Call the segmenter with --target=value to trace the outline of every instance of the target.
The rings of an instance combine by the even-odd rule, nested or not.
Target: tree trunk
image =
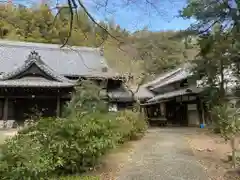
[[[220,104],[223,100],[225,95],[224,82],[224,69],[223,64],[223,60],[221,57],[220,62],[220,76],[221,80],[220,85]]]
[[[233,168],[236,168],[236,147],[237,141],[235,137],[232,137],[231,142],[232,154],[232,158]]]

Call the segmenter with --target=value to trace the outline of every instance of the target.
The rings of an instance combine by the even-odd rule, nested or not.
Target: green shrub
[[[147,129],[148,125],[144,118],[140,116],[140,114],[139,113],[128,110],[127,110],[119,113],[119,115],[117,119],[118,121],[116,122],[121,122],[121,125],[118,127],[121,129],[118,131],[122,133],[122,138],[125,140],[133,140],[141,138],[145,133]]]
[[[72,119],[41,119],[37,124],[23,130],[18,135],[11,139],[3,146],[2,151],[3,156],[1,157],[0,166],[0,179],[8,179],[15,180],[24,178],[25,179],[38,179],[41,177],[45,178],[53,174],[69,174],[80,173],[88,170],[96,165],[100,159],[108,150],[113,148],[118,142],[120,137],[115,132],[115,127],[116,123],[111,122],[115,120],[109,119],[106,115],[98,114],[93,114],[91,115],[87,115],[83,117],[76,117]]]
[[[105,153],[116,146],[118,142],[122,143],[129,140],[140,138],[144,133],[147,127],[146,123],[143,119],[139,119],[138,114],[130,111],[124,111],[119,113],[115,113],[103,114],[98,112],[89,114],[83,116],[79,115],[71,119],[54,119],[52,118],[42,119],[37,123],[20,131],[18,135],[6,141],[2,148],[2,155],[0,163],[0,179],[12,180],[27,179],[35,180],[36,179],[49,177],[55,175],[80,173],[88,170],[94,167]]]
[[[144,119],[140,117],[138,113],[130,111],[124,111],[116,113],[111,113],[107,112],[106,104],[99,98],[94,84],[89,82],[78,88],[72,100],[68,105],[66,109],[64,118],[60,119],[50,118],[44,118],[23,129],[14,137],[6,141],[3,145],[0,160],[0,179],[7,180],[30,180],[48,179],[52,177],[58,177],[62,175],[69,175],[78,174],[89,170],[99,163],[101,157],[118,144],[123,143],[129,140],[137,139],[143,136],[146,129],[147,125]]]
[[[75,94],[65,108],[63,114],[66,117],[68,117],[72,115],[75,116],[76,113],[89,113],[99,111],[103,113],[107,113],[108,109],[107,107],[107,103],[105,101],[101,100],[100,93],[101,89],[97,85],[90,81],[86,80],[82,80],[79,84],[79,86],[74,90],[76,90]]]

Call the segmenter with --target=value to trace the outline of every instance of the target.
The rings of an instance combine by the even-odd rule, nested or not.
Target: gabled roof
[[[136,98],[140,100],[144,100],[149,99],[155,96],[154,95],[149,89],[148,91],[148,88],[144,86],[140,86],[138,89],[136,88],[133,89],[133,93],[134,91],[135,95],[134,94],[135,98]]]
[[[15,69],[10,72],[6,73],[4,73],[0,76],[0,80],[8,80],[12,79],[29,69],[32,65],[36,65],[38,68],[51,77],[56,81],[62,82],[65,81],[69,81],[68,79],[63,76],[59,75],[58,73],[54,71],[49,67],[42,61],[40,56],[39,55],[36,51],[32,51],[29,55],[28,58],[23,65]]]
[[[191,67],[191,65],[187,63],[186,63],[170,71],[164,73],[160,75],[154,80],[140,86],[139,90],[138,91],[135,95],[136,98],[141,99],[147,99],[154,98],[155,94],[153,93],[154,89],[156,89],[160,87],[162,87],[168,84],[179,81],[186,78],[190,76],[191,74],[189,70]]]
[[[157,85],[165,79],[174,74],[182,70],[180,69],[182,68],[177,68],[175,69],[161,74],[154,80],[147,83],[142,86],[146,87],[151,87]]]
[[[110,101],[117,101],[132,102],[134,99],[134,94],[123,85],[121,86],[120,87],[116,89],[110,90],[107,92],[107,96],[112,100]]]
[[[152,103],[160,102],[160,101],[175,97],[188,94],[197,94],[204,90],[202,88],[192,87],[187,87],[189,88],[185,88],[173,91],[168,92],[161,94],[158,95],[148,100],[147,103],[151,104]]]
[[[165,86],[169,84],[183,80],[191,76],[192,76],[191,70],[191,66],[188,64],[184,64],[183,67],[179,68],[171,74],[169,72],[169,74],[166,78],[166,76],[159,81],[148,89],[152,90]]]
[[[10,72],[4,73],[0,75],[0,86],[3,87],[40,87],[38,86],[45,87],[69,87],[74,86],[74,83],[69,80],[63,76],[60,75],[56,72],[47,66],[41,59],[41,58],[37,52],[33,51],[29,55],[27,59],[23,65],[15,69]],[[35,71],[31,72],[30,70],[34,67],[35,67]],[[39,69],[41,71],[37,72],[36,73],[36,68],[37,70]],[[27,72],[29,74],[23,74]]]
[[[66,76],[97,76],[110,77],[118,75],[110,69],[107,64],[99,48],[81,47],[68,47],[60,48],[60,45],[52,44],[33,43],[25,42],[12,41],[0,40],[0,73],[8,73],[15,69],[16,69],[23,65],[30,52],[34,51],[38,52],[41,57],[41,60],[49,67],[59,74]]]
[[[25,87],[29,87],[33,88],[35,87],[50,88],[73,87],[74,85],[74,83],[69,82],[65,82],[53,81],[42,78],[36,77],[23,77],[25,78],[18,79],[6,80],[4,81],[0,80],[0,87],[16,87],[16,88],[20,87],[24,88]]]

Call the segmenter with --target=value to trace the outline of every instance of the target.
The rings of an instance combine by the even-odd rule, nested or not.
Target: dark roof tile
[[[25,60],[27,59],[30,52],[34,51],[38,52],[41,57],[42,61],[48,66],[58,73],[62,75],[66,75],[71,76],[71,75],[84,76],[88,76],[94,74],[109,74],[113,74],[109,68],[104,57],[100,53],[100,49],[96,48],[84,47],[65,47],[61,49],[59,45],[52,44],[32,43],[25,42],[11,41],[0,40],[0,72],[8,73],[17,68],[23,65]],[[102,68],[108,67],[109,71],[105,72],[102,72]]]

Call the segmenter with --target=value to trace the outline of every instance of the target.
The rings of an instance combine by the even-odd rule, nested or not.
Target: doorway
[[[187,105],[183,103],[175,102],[177,101],[171,100],[173,101],[166,102],[166,108],[168,124],[175,126],[187,126],[188,124],[187,109]]]
[[[56,116],[56,110],[57,106],[56,99],[43,99],[34,98],[30,99],[16,99],[15,104],[15,110],[16,108],[15,114],[15,118],[18,123],[23,123],[24,121],[24,120],[32,118],[41,116],[42,117],[47,117]]]

